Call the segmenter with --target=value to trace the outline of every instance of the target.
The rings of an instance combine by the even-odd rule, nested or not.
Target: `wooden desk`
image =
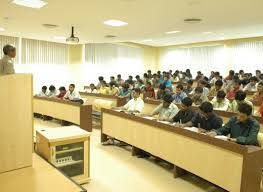
[[[33,153],[33,167],[24,168],[13,171],[0,174],[0,191],[3,192],[86,192],[86,190],[80,186],[76,184],[71,180],[65,176],[55,168],[37,155]]]
[[[117,107],[122,106],[126,104],[127,100],[126,98],[123,98],[115,96],[99,94],[90,93],[84,92],[80,92],[80,94],[82,98],[87,99],[89,105],[93,105],[95,100],[98,99],[109,101],[112,101],[113,103],[113,107]]]
[[[145,103],[144,108],[142,113],[145,114],[151,114],[151,113],[156,107],[162,103],[162,101],[161,100],[145,99],[144,102]],[[218,110],[214,110],[215,113],[219,115],[223,119],[224,123],[227,123],[229,119],[230,118],[238,114],[235,114],[237,113],[222,111]],[[252,117],[254,118],[259,122],[261,127],[260,132],[263,132],[263,119],[262,117],[254,116]],[[193,105],[193,110],[196,111],[198,110],[198,107],[194,106]],[[181,107],[179,106],[181,105],[177,104],[178,107]]]
[[[83,129],[90,132],[92,131],[92,106],[90,105],[81,105],[77,103],[72,102],[53,98],[46,98],[34,96],[34,113],[36,113],[49,116],[58,119],[70,122],[80,126]]]
[[[182,169],[186,170],[203,178],[227,190],[234,192],[258,192],[260,188],[261,176],[263,164],[263,150],[255,147],[248,147],[210,137],[209,136],[193,132],[166,124],[127,114],[106,109],[102,109],[102,141],[104,141],[107,135],[127,143],[133,146],[133,148],[140,148],[175,165],[175,170],[177,171]]]

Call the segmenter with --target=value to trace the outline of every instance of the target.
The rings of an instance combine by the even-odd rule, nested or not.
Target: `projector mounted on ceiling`
[[[79,43],[79,38],[74,36],[74,28],[72,25],[72,31],[71,36],[66,39],[66,42],[73,44],[75,44]]]

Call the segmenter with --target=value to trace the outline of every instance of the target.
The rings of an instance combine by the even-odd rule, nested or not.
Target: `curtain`
[[[110,76],[115,76],[120,73],[126,78],[130,75],[140,75],[144,72],[143,59],[143,52],[141,48],[133,47],[123,45],[115,44],[104,43],[100,44],[85,44],[85,58],[86,64],[82,66],[84,67],[83,71],[86,75],[86,82],[90,83],[95,81],[96,84],[98,76],[104,76],[108,82]]]
[[[18,63],[19,51],[19,38],[15,37],[5,36],[1,36],[0,34],[0,50],[1,48],[0,54],[0,58],[2,58],[4,54],[3,53],[3,47],[7,44],[11,44],[15,46],[17,50],[17,56],[14,61],[16,63]]]
[[[235,72],[236,71],[238,71],[242,69],[246,72],[250,72],[250,73],[254,74],[257,69],[261,70],[262,72],[263,68],[263,41],[256,41],[254,42],[248,42],[238,43],[233,46],[232,53],[232,60]]]
[[[216,45],[214,46],[206,46],[198,47],[184,48],[170,49],[166,49],[160,53],[161,70],[174,70],[172,71],[178,70],[185,71],[186,69],[190,69],[194,75],[198,71],[202,71],[205,75],[209,75],[211,71],[218,71],[222,74],[226,74],[228,67],[227,68],[226,52],[223,45]]]
[[[51,42],[36,40],[26,39],[22,39],[22,53],[21,51],[22,57],[22,64],[68,64],[69,62],[69,45],[65,44]]]

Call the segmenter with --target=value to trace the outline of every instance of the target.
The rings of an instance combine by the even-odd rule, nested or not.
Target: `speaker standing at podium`
[[[13,74],[15,73],[14,66],[14,62],[13,60],[16,56],[16,48],[12,45],[8,44],[3,47],[3,49],[4,55],[2,59],[0,61],[0,75]]]

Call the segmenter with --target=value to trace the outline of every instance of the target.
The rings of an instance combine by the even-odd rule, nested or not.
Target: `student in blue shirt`
[[[185,97],[187,97],[187,95],[183,90],[183,86],[180,84],[176,86],[176,92],[173,96],[174,100],[174,102],[180,104]]]

